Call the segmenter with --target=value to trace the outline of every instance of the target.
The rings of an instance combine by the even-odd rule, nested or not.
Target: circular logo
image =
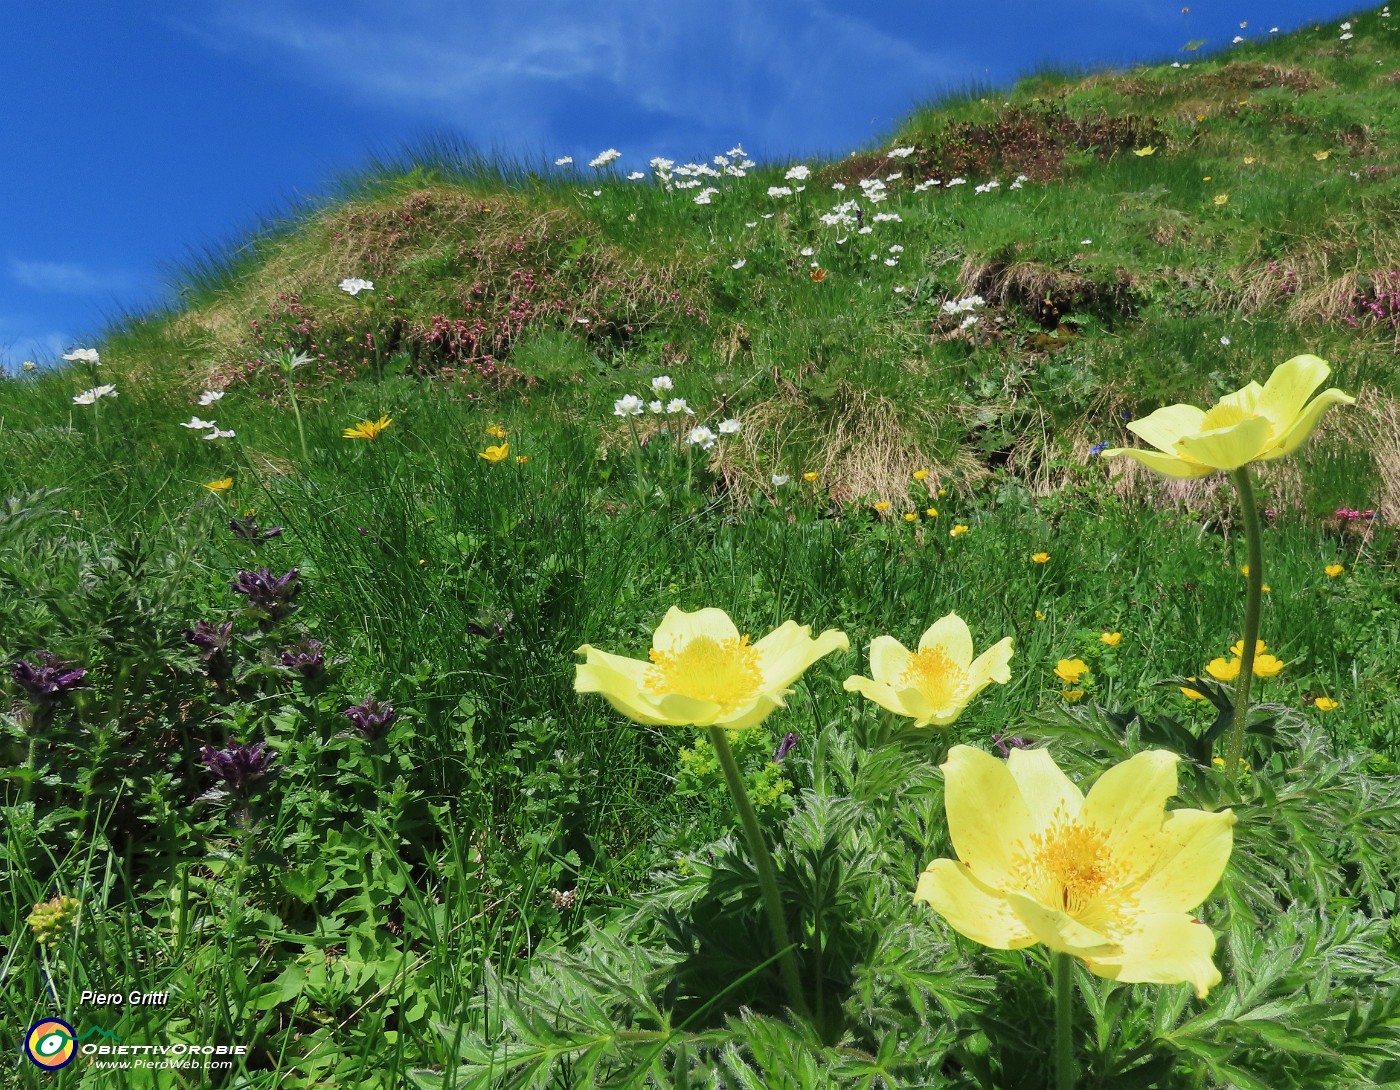
[[[40,1021],[31,1027],[25,1038],[25,1053],[36,1066],[51,1070],[62,1068],[73,1060],[75,1053],[75,1032],[72,1026],[60,1019],[51,1018]]]

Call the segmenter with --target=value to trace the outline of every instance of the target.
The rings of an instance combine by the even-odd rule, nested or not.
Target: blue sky
[[[1179,57],[1191,38],[1222,48],[1238,33],[1251,37],[1340,18],[1358,7],[1331,0],[996,0],[957,4],[946,0],[546,0],[337,0],[14,0],[0,12],[0,364],[50,360],[73,345],[91,344],[110,319],[168,299],[167,273],[191,252],[225,243],[367,159],[435,134],[452,134],[485,149],[542,162],[569,153],[582,164],[606,147],[620,148],[622,172],[643,167],[653,155],[686,158],[723,152],[739,142],[760,162],[847,151],[880,140],[914,105],[973,84],[1004,85],[1040,67],[1121,65]]]

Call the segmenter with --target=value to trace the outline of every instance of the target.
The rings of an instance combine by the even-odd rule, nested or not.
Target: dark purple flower
[[[360,704],[349,707],[342,714],[349,718],[356,729],[367,739],[378,738],[396,718],[396,714],[391,704],[386,701],[381,703],[374,695],[369,695]]]
[[[273,576],[268,568],[260,568],[255,571],[240,571],[231,588],[248,599],[249,608],[261,613],[267,621],[274,622],[294,612],[297,607],[295,601],[301,589],[297,570],[294,566],[281,576]]]
[[[211,745],[204,746],[201,751],[201,761],[216,780],[222,781],[228,790],[242,793],[255,781],[266,775],[278,755],[261,742],[246,745],[231,738],[224,749],[216,749]]]
[[[241,519],[236,517],[229,520],[228,527],[235,535],[257,544],[281,536],[284,529],[280,526],[274,526],[264,530],[259,527],[252,517]]]
[[[1003,757],[1008,757],[1011,748],[1024,749],[1033,747],[1036,743],[1031,739],[1021,736],[1005,736],[998,734],[994,734],[991,739],[1000,751]]]
[[[800,739],[797,733],[789,731],[784,736],[773,753],[772,762],[776,764],[781,763],[792,751],[797,745]]]
[[[184,630],[185,639],[197,648],[201,659],[207,663],[223,653],[231,643],[232,629],[232,622],[227,622],[221,625],[213,625],[201,620],[196,623],[193,629]]]
[[[46,649],[35,653],[39,662],[37,666],[26,660],[17,661],[12,668],[12,678],[36,702],[42,704],[54,704],[71,692],[80,687],[80,682],[87,672],[86,668],[73,668],[75,663],[61,658]]]
[[[281,661],[283,665],[309,680],[317,678],[324,672],[325,666],[323,655],[323,642],[313,638],[307,637],[281,652]]]
[[[498,642],[504,641],[505,631],[502,625],[497,622],[480,623],[476,622],[469,622],[467,626],[468,634],[479,637],[490,638]]]

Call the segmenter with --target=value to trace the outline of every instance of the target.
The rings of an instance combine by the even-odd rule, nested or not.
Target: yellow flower
[[[485,430],[486,434],[492,437],[503,440],[507,438],[507,432],[500,424],[494,424]]]
[[[1043,552],[1033,553],[1031,559],[1038,564],[1045,564],[1051,559],[1050,554]]]
[[[1157,148],[1154,146],[1145,146],[1135,150],[1134,155],[1141,157],[1146,157],[1155,154]]]
[[[620,714],[646,725],[746,728],[758,725],[775,709],[783,706],[791,684],[820,657],[850,647],[845,633],[831,629],[812,640],[809,627],[788,621],[753,645],[722,609],[704,608],[691,613],[672,606],[654,633],[648,662],[610,654],[586,644],[577,649],[586,661],[576,666],[575,691],[600,693]]]
[[[1157,450],[1120,448],[1104,450],[1106,458],[1126,454],[1148,468],[1167,476],[1186,479],[1203,477],[1217,470],[1232,471],[1253,461],[1278,459],[1292,452],[1308,438],[1324,410],[1332,404],[1353,404],[1356,399],[1334,388],[1325,390],[1310,402],[1306,400],[1331,372],[1327,363],[1314,355],[1299,355],[1276,368],[1263,387],[1255,382],[1223,398],[1208,411],[1185,404],[1166,406],[1127,427]]]
[[[529,456],[523,455],[518,455],[515,460],[517,464],[526,464],[529,460]]]
[[[1228,194],[1222,194],[1217,194],[1213,199],[1213,203],[1217,206],[1222,206],[1228,203],[1229,198]]]
[[[1180,692],[1186,697],[1192,700],[1201,701],[1206,699],[1205,695],[1194,689],[1184,687],[1180,687]],[[1187,681],[1197,681],[1196,677],[1189,677]]]
[[[872,505],[874,510],[882,513],[888,510],[891,505],[889,501],[879,501]]]
[[[491,463],[498,463],[502,461],[509,455],[510,447],[509,442],[504,442],[498,445],[488,446],[484,451],[479,452],[479,456]]]
[[[214,493],[221,493],[230,489],[233,484],[233,478],[231,476],[205,483],[202,487]]]
[[[907,512],[902,516],[905,522],[915,522],[919,519],[917,513],[913,512]]]
[[[1085,690],[1079,689],[1074,690],[1064,690],[1061,695],[1068,703],[1077,703],[1086,695]]]
[[[969,531],[969,527],[964,524],[956,524],[950,531],[950,537],[955,537],[963,535]]]
[[[1314,706],[1318,711],[1329,712],[1339,707],[1339,703],[1332,699],[1324,696],[1317,698],[1314,702]]]
[[[1035,609],[1034,616],[1037,621],[1043,621],[1047,619],[1047,615],[1039,609]]]
[[[1230,649],[1232,655],[1239,657],[1243,655],[1244,647],[1244,641],[1241,639],[1233,644]],[[1256,656],[1262,655],[1267,648],[1265,641],[1261,640],[1256,640],[1255,647],[1255,652]]]
[[[1226,760],[1222,757],[1212,757],[1212,766],[1219,768],[1223,771],[1226,766]],[[1248,773],[1251,769],[1247,762],[1241,761],[1240,766],[1243,772]]]
[[[1330,151],[1322,150],[1324,151],[1318,151],[1313,153],[1313,158],[1320,161],[1327,159],[1330,155]]]
[[[1118,646],[1121,640],[1121,632],[1113,631],[1115,632],[1103,632],[1099,638],[1102,643],[1108,646],[1113,647]]]
[[[1283,661],[1270,654],[1258,654],[1255,659],[1253,666],[1254,675],[1261,678],[1272,678],[1281,672],[1285,665]]]
[[[1200,998],[1222,979],[1212,960],[1215,934],[1188,913],[1204,901],[1223,876],[1233,842],[1234,813],[1183,809],[1166,812],[1166,800],[1177,791],[1176,755],[1158,749],[1141,753],[1105,771],[1085,796],[1043,749],[1013,749],[1005,762],[966,745],[957,745],[944,765],[945,805],[952,844],[958,858],[933,860],[919,878],[914,901],[928,903],[956,932],[993,949],[1021,949],[1038,943],[1082,959],[1093,974],[1126,983],[1191,983]]]
[[[915,481],[923,481],[929,476],[930,471],[926,469],[921,469],[914,472],[912,476]]]
[[[1238,677],[1241,666],[1241,660],[1237,657],[1227,661],[1222,657],[1217,657],[1209,662],[1206,667],[1206,672],[1218,680],[1226,682],[1234,681]]]
[[[1252,165],[1256,162],[1256,158],[1253,156],[1244,156],[1243,161],[1244,165]]]
[[[803,480],[809,483],[815,482],[819,476],[818,472],[811,471],[803,474]]]
[[[1075,684],[1090,673],[1089,667],[1081,658],[1058,660],[1054,673],[1066,684]]]
[[[1327,565],[1324,569],[1325,573],[1329,578],[1334,578],[1345,572],[1345,568],[1342,564],[1336,563]]]
[[[937,496],[941,498],[946,496],[947,492],[946,488],[941,487],[937,489]]]
[[[1009,662],[1013,654],[1011,637],[1006,637],[974,659],[971,633],[966,623],[954,612],[930,625],[921,638],[916,652],[911,652],[891,636],[877,636],[870,645],[870,667],[873,679],[853,674],[844,681],[845,691],[858,692],[890,711],[914,719],[913,727],[945,726],[955,721],[973,697],[993,681],[1003,685],[1010,680]]]
[[[344,438],[375,441],[392,422],[391,418],[387,416],[382,416],[376,421],[363,421],[345,429],[343,433]]]
[[[1243,564],[1239,569],[1241,574],[1247,577],[1249,574],[1250,569],[1248,564]],[[1240,652],[1236,652],[1237,654]]]
[[[930,507],[925,510],[926,516],[930,518],[937,518],[939,514],[938,510],[934,507]]]

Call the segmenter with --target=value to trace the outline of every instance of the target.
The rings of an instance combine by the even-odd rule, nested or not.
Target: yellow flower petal
[[[1046,905],[1018,891],[1007,890],[1003,892],[1013,912],[1039,942],[1058,952],[1070,953],[1083,958],[1093,955],[1113,955],[1121,952],[1121,946],[1110,937],[1083,924],[1067,913]]]
[[[994,949],[1019,949],[1033,944],[1037,939],[1011,909],[1005,898],[997,895],[978,883],[964,865],[948,859],[933,860],[919,878],[914,899],[929,904],[955,931],[976,942]]]
[[[1012,748],[1006,760],[1006,766],[1016,784],[1027,807],[1033,826],[1042,827],[1050,825],[1058,815],[1073,820],[1080,816],[1085,796],[1055,763],[1048,750]]]
[[[1270,678],[1276,676],[1283,670],[1285,663],[1278,658],[1270,654],[1264,654],[1256,656],[1253,667],[1254,675],[1261,678]]]
[[[972,660],[974,648],[970,630],[965,621],[955,613],[949,613],[933,623],[921,636],[918,647],[921,652],[940,647],[950,659],[961,666],[966,667]]]
[[[1086,957],[1087,967],[1098,976],[1126,983],[1192,983],[1197,998],[1203,998],[1223,977],[1211,959],[1217,941],[1209,927],[1185,914],[1163,914],[1138,918],[1138,928],[1123,936],[1120,953]]]
[[[1223,876],[1233,844],[1233,828],[1237,819],[1231,810],[1213,812],[1191,809],[1182,809],[1169,812],[1158,835],[1159,851],[1153,872],[1137,891],[1138,906],[1146,913],[1190,912],[1205,900]]]
[[[979,881],[1000,889],[1010,880],[1020,842],[1028,840],[1035,830],[1028,807],[1015,780],[1003,761],[970,746],[955,745],[942,766],[945,782],[945,807],[952,844],[959,859]]]
[[[1115,632],[1103,632],[1099,638],[1102,643],[1108,646],[1113,647],[1118,646],[1121,640],[1121,632],[1113,631]]]
[[[1183,404],[1176,404],[1160,408],[1148,416],[1128,423],[1127,429],[1162,452],[1175,455],[1177,444],[1183,437],[1197,433],[1203,425],[1206,412],[1194,406]]]
[[[1221,657],[1217,657],[1209,662],[1204,669],[1215,679],[1226,682],[1237,680],[1242,664],[1240,658],[1234,658],[1228,661]]]
[[[1104,772],[1087,793],[1081,813],[1081,820],[1107,833],[1115,853],[1135,860],[1145,870],[1155,858],[1167,799],[1177,792],[1176,755],[1164,750],[1152,750],[1138,754]]]
[[[810,627],[789,620],[753,645],[759,656],[759,663],[766,689],[784,689],[795,681],[816,661],[835,651],[849,650],[849,638],[839,630],[825,630],[813,640]]]
[[[1258,457],[1272,431],[1270,422],[1264,417],[1250,416],[1217,428],[1204,429],[1198,433],[1178,440],[1177,452],[1188,459],[1221,470],[1234,470]]]
[[[1156,451],[1133,448],[1113,448],[1102,451],[1104,457],[1112,457],[1126,455],[1145,467],[1163,475],[1179,479],[1193,479],[1203,477],[1215,472],[1213,468],[1172,455]]]
[[[1314,702],[1314,706],[1318,711],[1325,712],[1329,712],[1339,707],[1339,702],[1325,696],[1316,698]]]

